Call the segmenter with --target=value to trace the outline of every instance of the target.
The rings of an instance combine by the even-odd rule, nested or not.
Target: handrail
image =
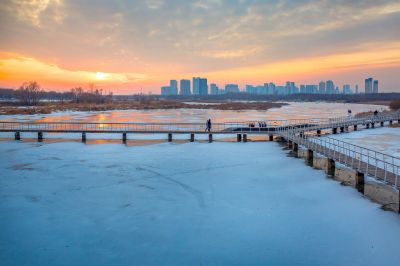
[[[334,157],[337,161],[344,164],[349,167],[354,168],[385,183],[396,187],[400,186],[399,178],[400,174],[400,158],[398,157],[347,142],[326,136],[322,137],[315,137],[306,132],[312,130],[338,126],[347,126],[362,123],[370,123],[386,121],[393,119],[400,119],[399,113],[394,113],[390,115],[380,116],[371,116],[359,119],[337,119],[334,121],[340,121],[340,124],[336,123],[329,124],[315,128],[306,127],[302,126],[298,127],[291,126],[287,127],[277,127],[278,134],[287,139],[330,158]]]

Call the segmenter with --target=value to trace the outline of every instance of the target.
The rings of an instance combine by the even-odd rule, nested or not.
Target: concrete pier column
[[[273,141],[273,135],[269,135],[269,141]]]
[[[321,136],[321,130],[317,130],[317,135],[318,137]]]
[[[85,143],[86,141],[86,132],[82,132],[82,142]]]
[[[15,140],[20,140],[20,132],[15,132]]]
[[[208,138],[209,136],[209,142],[210,144],[213,140],[213,138],[212,134],[209,134]]]
[[[340,133],[343,133],[344,131],[344,127],[340,127]]]
[[[398,124],[400,124],[400,119],[398,119]]]
[[[391,119],[389,122],[390,127],[393,123],[393,121]]]
[[[192,132],[190,135],[190,142],[194,142],[195,136],[194,132],[193,134]]]
[[[359,192],[364,194],[364,182],[365,184],[364,178],[364,174],[360,172],[356,172],[355,179],[355,187]]]
[[[384,121],[381,121],[380,124],[381,127],[385,126],[384,125]]]
[[[128,133],[124,132],[123,131],[122,138],[123,143],[126,143],[127,139],[127,134]]]
[[[375,128],[375,123],[371,123],[371,127],[374,128]]]
[[[332,159],[328,159],[327,164],[327,166],[326,173],[331,176],[334,176],[335,172],[335,161]]]
[[[247,142],[247,134],[243,134],[243,142]]]
[[[290,140],[288,140],[288,147],[291,149],[293,146],[293,142]]]
[[[354,125],[354,131],[357,131],[357,125]]]
[[[168,133],[168,142],[172,142],[172,133]]]
[[[337,128],[332,128],[332,132],[333,134],[337,134]]]
[[[370,125],[369,127],[369,123],[366,124],[366,129],[369,129]]]
[[[307,154],[306,158],[307,162],[310,166],[313,166],[313,151],[309,149],[307,150]]]
[[[293,143],[292,150],[295,152],[299,151],[298,150],[298,144],[294,142]]]
[[[237,142],[241,142],[242,137],[241,134],[237,134]]]
[[[43,140],[43,133],[44,132],[40,131],[38,133],[38,142],[42,142]]]

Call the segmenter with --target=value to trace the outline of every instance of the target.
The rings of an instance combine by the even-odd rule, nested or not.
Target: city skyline
[[[362,92],[365,77],[376,77],[383,92],[400,92],[398,73],[400,69],[400,37],[397,30],[400,20],[400,3],[394,0],[374,1],[287,1],[281,0],[271,3],[260,1],[177,1],[149,0],[137,2],[121,1],[99,1],[95,3],[84,1],[44,0],[34,1],[18,1],[4,0],[0,5],[0,87],[15,88],[25,81],[36,80],[44,89],[67,90],[76,86],[104,88],[118,94],[149,93],[159,93],[160,87],[171,77],[190,80],[196,76],[206,77],[215,84],[222,84],[226,81],[243,87],[247,84],[263,84],[267,79],[285,85],[288,78],[297,84],[313,84],[317,80],[334,80],[339,84],[359,84]]]
[[[358,84],[351,85],[347,83],[340,85],[331,80],[321,81],[317,84],[302,84],[296,85],[296,82],[286,81],[286,85],[280,85],[273,82],[266,82],[261,85],[247,84],[241,88],[238,84],[228,83],[228,85],[225,81],[224,86],[219,86],[215,83],[211,83],[208,87],[208,78],[193,77],[192,82],[187,79],[180,80],[180,88],[177,87],[178,81],[176,80],[170,80],[170,86],[161,86],[160,93],[163,96],[181,96],[198,95],[202,96],[211,95],[216,95],[228,93],[243,93],[265,95],[277,95],[302,94],[375,94],[381,92],[381,88],[379,86],[379,81],[371,77],[365,79],[364,90],[360,91]]]

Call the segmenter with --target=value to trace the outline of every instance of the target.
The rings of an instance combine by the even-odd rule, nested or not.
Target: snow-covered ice
[[[197,264],[290,265],[399,265],[398,241],[400,234],[400,218],[398,214],[384,211],[351,188],[342,186],[326,177],[323,172],[305,166],[302,160],[289,157],[276,143],[195,143],[177,144],[165,143],[147,146],[127,147],[121,144],[87,145],[79,143],[43,143],[4,141],[0,143],[0,214],[0,259],[3,265],[189,265]]]

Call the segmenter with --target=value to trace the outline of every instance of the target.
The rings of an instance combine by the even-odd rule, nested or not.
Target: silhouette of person
[[[209,133],[211,130],[212,124],[211,123],[211,119],[208,119],[207,122],[207,129]]]

